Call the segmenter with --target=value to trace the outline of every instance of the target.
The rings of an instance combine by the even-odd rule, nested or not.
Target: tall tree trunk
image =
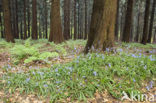
[[[93,10],[91,24],[90,31],[87,44],[85,48],[85,53],[89,53],[88,52],[91,47],[94,47],[96,49],[105,50],[107,48],[113,47],[114,43],[115,28],[116,18],[117,1],[118,0],[94,0]]]
[[[117,0],[117,12],[116,19],[115,32],[115,39],[118,40],[119,28],[119,15],[120,11],[119,13],[120,5],[120,0]]]
[[[52,0],[51,9],[51,15],[50,30],[50,34],[49,41],[52,42],[52,41],[56,43],[60,43],[64,41],[64,39],[62,33],[61,19],[60,12],[60,0]]]
[[[131,30],[132,25],[133,21],[133,4],[134,0],[128,0],[127,7],[126,15],[125,20],[124,28],[122,41],[126,42],[130,42]]]
[[[28,15],[27,20],[27,24],[28,22],[27,28],[28,32],[28,36],[29,38],[31,34],[30,31],[30,0],[27,0],[27,17]]]
[[[88,0],[85,0],[85,35],[84,39],[87,39],[88,31],[88,19],[87,21],[88,15],[88,7],[87,3],[88,5]]]
[[[154,33],[155,33],[154,35],[153,42],[156,43],[156,30],[156,28]]]
[[[18,39],[19,39],[19,32],[18,19],[18,4],[17,0],[15,0],[15,20],[14,18],[15,22],[15,38]]]
[[[135,40],[137,42],[139,42],[139,38],[140,28],[140,5],[139,7],[137,19],[137,30]]]
[[[2,17],[2,13],[0,11],[0,24],[1,32],[0,30],[1,34],[1,38],[4,38],[3,27]]]
[[[146,45],[148,37],[148,30],[149,26],[148,28],[149,23],[148,25],[149,21],[150,9],[150,0],[146,0],[146,4],[145,13],[144,22],[143,35],[142,42],[141,43],[145,45]]]
[[[70,38],[70,0],[64,0],[64,36],[65,40],[71,39]]]
[[[77,15],[76,4],[77,4],[76,0],[74,0],[74,40],[78,39],[77,38]]]
[[[37,26],[37,1],[36,0],[32,0],[32,39],[36,39],[34,40],[38,39]]]
[[[27,37],[27,30],[26,17],[26,0],[24,0],[24,39],[28,38]]]
[[[48,36],[48,21],[47,23],[48,17],[48,13],[47,4],[47,0],[44,0],[45,13],[45,37],[47,40]]]
[[[146,42],[151,43],[152,36],[153,26],[154,19],[155,13],[156,0],[154,0],[153,3],[152,9],[151,16],[150,24],[149,31],[148,41]]]
[[[11,12],[10,14],[9,4],[9,0],[3,0],[3,5],[4,19],[4,23],[5,33],[6,41],[9,42],[15,42],[13,36],[11,26],[11,17],[10,16]]]

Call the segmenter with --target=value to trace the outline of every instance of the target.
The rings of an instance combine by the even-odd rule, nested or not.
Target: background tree
[[[64,39],[62,33],[61,19],[60,14],[60,1],[58,0],[52,0],[51,9],[51,20],[50,24],[51,22],[50,27],[50,32],[49,41],[52,42],[52,41],[56,43],[60,43],[64,41]]]
[[[153,30],[153,25],[154,21],[155,11],[156,0],[153,0],[153,4],[152,9],[150,23],[149,32],[148,41],[146,42],[151,43]]]
[[[133,19],[133,1],[135,0],[128,0],[127,4],[127,8],[125,20],[124,28],[123,32],[123,36],[122,41],[125,42],[130,42],[131,30]]]
[[[4,19],[4,23],[5,33],[5,37],[7,42],[15,42],[13,36],[11,26],[11,20],[10,13],[9,4],[9,0],[3,0],[3,5]]]
[[[149,22],[150,8],[150,0],[146,0],[146,6],[145,13],[144,22],[143,35],[142,42],[141,43],[145,45],[147,42],[148,36],[148,32],[149,28],[148,30],[149,26]]]
[[[32,39],[37,39],[38,38],[37,25],[37,1],[36,0],[32,0]]]

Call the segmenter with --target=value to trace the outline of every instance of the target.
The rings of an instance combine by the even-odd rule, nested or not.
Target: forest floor
[[[5,42],[4,40],[0,40],[0,103],[47,103],[51,102],[62,103],[108,103],[115,102],[113,103],[133,102],[129,100],[120,101],[124,91],[130,99],[134,92],[136,102],[140,102],[139,97],[143,94],[147,94],[147,101],[144,97],[141,102],[149,103],[156,101],[156,88],[155,84],[156,80],[156,44],[150,44],[144,45],[137,43],[116,43],[113,50],[107,49],[106,52],[99,52],[98,50],[94,50],[98,52],[85,55],[83,53],[84,48],[87,41],[82,40],[70,41],[57,45],[50,43],[46,40],[41,40],[33,41],[29,39],[25,41],[17,40],[15,44]],[[152,96],[154,96],[154,101],[152,97]]]

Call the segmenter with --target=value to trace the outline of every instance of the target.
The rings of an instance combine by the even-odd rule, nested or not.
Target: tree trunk
[[[4,38],[3,27],[2,17],[2,13],[0,11],[0,25],[1,29],[0,27],[1,31],[0,30],[1,33],[1,38]]]
[[[11,20],[10,13],[9,4],[9,0],[3,0],[3,5],[4,19],[4,23],[5,33],[6,41],[9,42],[15,42],[13,36],[11,26]]]
[[[30,31],[30,0],[27,0],[27,16],[28,16],[27,20],[28,26],[27,24],[28,36],[29,38],[31,34]]]
[[[117,0],[117,13],[116,18],[115,31],[115,39],[118,41],[119,28],[119,15],[120,11],[119,13],[120,5],[120,0]]]
[[[37,31],[37,1],[36,0],[32,0],[32,39],[33,39],[37,40],[38,36]]]
[[[131,30],[132,25],[133,21],[133,4],[134,0],[128,0],[127,7],[126,15],[125,20],[124,28],[122,41],[126,42],[130,42]]]
[[[18,19],[18,4],[17,0],[15,0],[15,38],[18,39],[19,39],[19,32]]]
[[[140,31],[139,33],[140,29],[140,7],[139,7],[137,20],[137,30],[135,40],[137,42],[139,42],[139,35]]]
[[[47,0],[44,0],[45,13],[45,37],[47,40],[48,36],[48,21],[47,23],[48,17],[48,13],[47,4]]]
[[[64,0],[64,36],[65,40],[71,39],[70,38],[70,0]]]
[[[88,31],[88,19],[87,21],[88,15],[88,7],[87,3],[88,5],[88,0],[85,0],[85,35],[84,39],[87,39]]]
[[[153,26],[154,18],[155,14],[155,10],[156,0],[154,0],[153,3],[152,10],[150,23],[149,32],[148,41],[146,42],[151,43],[152,36]]]
[[[117,1],[118,0],[94,0],[93,9],[92,18],[91,22],[90,31],[87,44],[85,48],[85,53],[88,53],[89,49],[92,47],[96,48],[94,49],[105,50],[107,48],[113,47],[114,43],[115,28],[116,18]]]
[[[24,39],[28,38],[27,37],[27,30],[26,17],[26,0],[24,0]]]
[[[150,9],[150,0],[146,0],[146,4],[145,13],[144,22],[143,35],[142,42],[141,43],[145,45],[146,45],[148,36],[148,25],[149,21]]]
[[[77,4],[76,0],[74,0],[74,40],[78,39],[77,38],[77,15],[76,4]]]
[[[61,19],[60,12],[60,0],[52,0],[51,9],[51,15],[50,30],[50,34],[49,41],[52,42],[52,41],[56,43],[60,43],[64,41],[64,39],[62,33]]]

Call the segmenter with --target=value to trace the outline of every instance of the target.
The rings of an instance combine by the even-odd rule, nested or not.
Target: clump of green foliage
[[[40,53],[38,48],[42,46],[41,44],[36,44],[32,46],[31,39],[28,39],[28,41],[27,39],[23,45],[22,44],[18,44],[14,46],[11,50],[11,52],[12,56],[16,58],[17,61],[15,62],[19,62],[21,59],[25,59],[24,62],[25,63],[29,63],[33,61],[40,60],[44,60],[49,58],[58,57],[59,55],[58,53],[54,52],[44,52]]]
[[[50,97],[51,101],[56,101],[62,99],[70,97],[72,101],[76,99],[81,100],[87,100],[85,99],[93,96],[96,90],[103,91],[107,90],[113,97],[118,98],[122,97],[122,92],[125,91],[130,96],[132,91],[137,93],[141,92],[140,89],[145,81],[154,81],[156,74],[156,69],[155,71],[156,63],[156,57],[152,56],[145,56],[142,54],[129,54],[121,52],[114,54],[110,54],[90,53],[87,55],[83,55],[79,56],[73,61],[69,63],[62,65],[58,64],[54,65],[50,68],[44,68],[39,70],[33,69],[26,73],[10,73],[3,76],[3,78],[5,81],[4,83],[0,83],[1,86],[8,90],[10,89],[13,92],[18,89],[21,93],[25,92],[28,93],[32,93],[41,96]]]

